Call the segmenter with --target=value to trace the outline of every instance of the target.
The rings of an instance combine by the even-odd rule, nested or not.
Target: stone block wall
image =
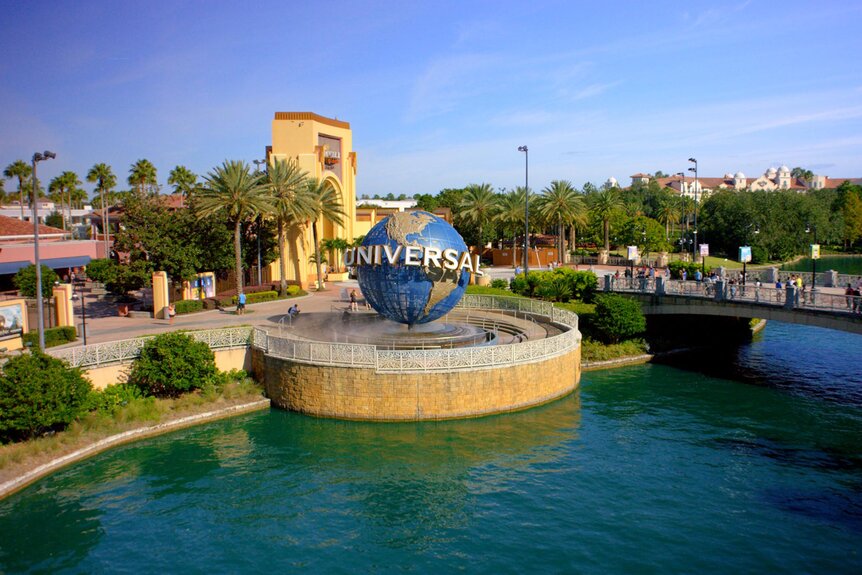
[[[313,415],[350,419],[387,420],[427,420],[472,417],[523,409],[550,401],[568,394],[577,387],[580,377],[580,345],[568,353],[532,363],[488,369],[448,372],[376,373],[374,369],[367,369],[311,365],[267,356],[259,350],[254,350],[253,369],[256,376],[264,385],[274,405],[287,409]]]

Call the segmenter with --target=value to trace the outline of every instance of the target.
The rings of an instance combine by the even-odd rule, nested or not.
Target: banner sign
[[[633,261],[637,259],[638,259],[638,247],[636,246],[627,246],[627,259]]]
[[[751,262],[752,257],[751,256],[751,246],[739,246],[739,258],[738,262],[745,263]]]
[[[811,244],[810,247],[810,258],[813,259],[819,259],[820,257],[820,245],[818,244]]]
[[[700,251],[700,255],[704,257],[709,256],[709,245],[707,244],[700,244],[699,247]]]

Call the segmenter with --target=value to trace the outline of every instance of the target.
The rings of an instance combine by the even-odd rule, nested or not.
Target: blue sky
[[[40,164],[40,180],[74,169],[82,178],[94,163],[108,162],[123,182],[132,163],[143,157],[155,163],[162,184],[177,163],[202,175],[226,159],[263,158],[274,111],[310,111],[350,122],[359,159],[357,185],[359,194],[435,193],[443,188],[482,182],[508,188],[524,184],[524,157],[516,149],[524,143],[530,147],[530,186],[537,190],[556,178],[600,184],[612,175],[626,185],[634,172],[683,171],[690,156],[698,158],[701,175],[716,176],[741,170],[751,177],[774,165],[802,166],[832,177],[862,177],[862,2],[507,2],[130,2],[31,2],[0,0],[0,166],[50,148],[58,159]]]

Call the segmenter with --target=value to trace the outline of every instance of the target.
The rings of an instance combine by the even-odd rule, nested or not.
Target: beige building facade
[[[350,242],[357,235],[354,230],[356,219],[356,187],[357,157],[352,145],[352,133],[349,123],[308,112],[276,112],[272,124],[272,145],[267,147],[267,161],[271,164],[277,160],[294,161],[307,175],[329,183],[338,194],[345,216],[341,226],[328,220],[318,221],[318,239],[323,240],[340,238]],[[284,246],[287,263],[287,280],[306,287],[316,281],[316,267],[312,260],[314,253],[313,233],[310,225],[291,227],[287,232]],[[340,262],[328,262],[330,281],[346,279],[346,274],[335,273],[340,266]],[[269,265],[272,281],[281,280],[278,260]]]

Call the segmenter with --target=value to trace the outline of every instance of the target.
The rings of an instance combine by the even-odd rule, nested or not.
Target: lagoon
[[[462,421],[387,424],[325,420],[274,410],[207,424],[116,449],[55,474],[0,502],[0,572],[256,572],[264,570],[331,572],[538,572],[633,573],[700,572],[862,572],[858,543],[862,535],[862,337],[818,329],[771,323],[756,342],[711,355],[721,370],[702,369],[704,356],[692,356],[690,371],[660,364],[584,374],[580,390],[560,401],[519,413]]]

